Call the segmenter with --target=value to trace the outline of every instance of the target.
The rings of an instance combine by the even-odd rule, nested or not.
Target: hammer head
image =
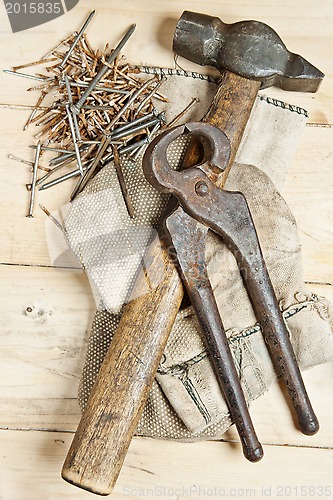
[[[185,11],[179,19],[174,35],[173,48],[176,53],[198,64],[213,66],[220,70],[226,69],[245,78],[257,80],[262,82],[261,88],[276,86],[288,91],[316,92],[323,78],[324,74],[302,57],[289,51],[275,31],[264,23],[256,21],[244,21],[231,24],[223,23],[219,18],[189,11]]]

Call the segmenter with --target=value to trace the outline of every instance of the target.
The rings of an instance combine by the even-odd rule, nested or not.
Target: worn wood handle
[[[135,299],[127,304],[111,345],[106,355],[64,464],[61,476],[67,481],[82,488],[101,495],[110,494],[116,481],[148,395],[183,296],[182,284],[175,266],[170,260],[166,249],[155,239],[148,251],[149,268],[139,276],[135,288]],[[231,164],[233,160],[250,114],[260,84],[243,78],[226,71],[222,76],[221,84],[204,120],[224,130],[231,143]],[[187,161],[194,163],[196,152],[195,144]],[[228,174],[224,173],[218,184],[222,187]],[[152,287],[150,277],[157,279],[158,285]]]
[[[75,435],[63,467],[62,476],[66,481],[97,494],[104,495],[110,494],[118,476],[150,390],[169,334],[180,306],[183,295],[182,285],[177,272],[157,236],[148,249],[145,261],[149,263],[149,270],[143,270],[136,282],[136,297],[125,306],[122,318],[103,362]]]

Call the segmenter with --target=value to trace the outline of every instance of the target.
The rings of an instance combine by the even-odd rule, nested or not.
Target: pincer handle
[[[210,362],[214,370],[221,392],[225,399],[232,419],[236,426],[242,444],[244,456],[251,462],[255,462],[261,459],[263,455],[263,449],[257,437],[228,342],[227,336],[224,328],[209,278],[205,258],[208,228],[199,223],[189,215],[179,206],[165,219],[165,226],[174,252],[177,257],[177,264],[197,318],[202,334],[202,339],[207,348]]]
[[[278,303],[266,266],[252,217],[245,198],[242,193],[225,191],[216,188],[204,173],[197,169],[192,169],[188,172],[187,179],[186,200],[183,195],[182,204],[183,209],[197,220],[222,236],[225,243],[234,254],[256,316],[262,328],[262,332],[278,374],[284,382],[297,415],[300,428],[303,433],[309,435],[315,434],[319,429],[319,424],[310,402],[296,359],[288,331],[281,312]],[[196,187],[199,183],[204,186],[205,203],[200,203],[195,199]]]
[[[247,202],[242,194],[226,192],[227,197],[229,197],[229,206],[232,205],[232,198],[237,201],[233,208],[237,207],[238,213],[234,221],[237,231],[233,230],[229,243],[230,247],[234,254],[257,319],[261,326],[262,333],[278,375],[283,381],[288,391],[291,402],[296,412],[300,430],[307,435],[314,435],[319,429],[319,423],[311,404],[296,358],[287,327],[280,309],[261,249],[259,241]]]

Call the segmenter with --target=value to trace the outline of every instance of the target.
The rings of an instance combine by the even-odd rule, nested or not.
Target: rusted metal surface
[[[237,260],[238,266],[277,372],[281,376],[285,383],[298,418],[299,425],[303,433],[310,435],[318,431],[319,425],[308,397],[290,340],[288,331],[284,322],[264,260],[255,227],[245,198],[242,193],[222,190],[215,186],[213,182],[216,175],[227,167],[229,155],[229,141],[223,132],[210,125],[199,122],[180,126],[165,132],[155,139],[148,148],[143,161],[145,174],[150,183],[160,191],[174,195],[179,201],[164,218],[164,232],[170,241],[170,254],[174,257],[198,318],[217,377],[242,441],[245,456],[252,461],[260,459],[262,455],[262,450],[255,433],[232,359],[225,333],[208,277],[205,259],[206,234],[209,228],[220,235]],[[181,135],[190,133],[199,139],[204,149],[204,162],[179,172],[171,170],[167,160],[166,151],[171,142]]]
[[[184,11],[177,24],[173,42],[173,48],[176,53],[198,64],[215,66],[219,71],[223,68],[246,78],[261,81],[261,88],[276,86],[289,91],[316,92],[323,78],[324,74],[300,55],[290,52],[276,32],[265,23],[253,20],[237,22],[232,24],[223,23],[219,18],[195,12]]]
[[[240,383],[237,371],[233,362],[231,352],[208,276],[205,261],[205,250],[208,227],[191,217],[179,206],[174,212],[167,217],[165,221],[166,229],[176,255],[181,276],[198,319],[203,335],[203,339],[206,345],[218,383],[228,405],[231,416],[237,428],[242,443],[244,456],[253,463],[259,460],[263,457],[263,449],[259,442],[251,419]]]

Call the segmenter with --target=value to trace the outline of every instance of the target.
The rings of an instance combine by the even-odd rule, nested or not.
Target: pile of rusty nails
[[[35,152],[35,159],[32,163],[9,154],[10,158],[29,164],[33,172],[31,184],[26,185],[30,195],[28,218],[33,216],[36,189],[45,190],[75,176],[79,176],[79,180],[72,193],[71,200],[81,192],[93,175],[110,161],[114,161],[126,205],[130,216],[135,217],[131,201],[128,196],[121,166],[121,156],[126,155],[136,160],[157,131],[164,123],[164,114],[158,112],[154,106],[153,99],[169,102],[158,90],[165,78],[157,75],[145,82],[136,77],[138,71],[134,66],[130,66],[120,52],[123,47],[134,31],[135,25],[131,26],[114,50],[110,50],[107,43],[103,51],[93,50],[84,32],[96,11],[92,11],[79,31],[74,33],[51,50],[41,60],[4,70],[8,73],[40,81],[40,85],[27,89],[40,91],[40,95],[35,105],[31,107],[31,113],[23,129],[33,124],[42,128],[35,136],[38,141],[37,145],[30,146]],[[32,75],[18,72],[24,68],[50,63],[53,65],[45,67],[47,74]],[[47,182],[54,173],[75,161],[77,168],[63,175]],[[41,156],[47,151],[58,154],[49,161],[49,167],[40,166]],[[47,106],[41,106],[49,95],[53,96],[53,102]],[[38,170],[46,171],[43,176],[37,178]],[[50,214],[45,208],[41,206],[45,213]],[[24,110],[30,107],[21,106]]]

